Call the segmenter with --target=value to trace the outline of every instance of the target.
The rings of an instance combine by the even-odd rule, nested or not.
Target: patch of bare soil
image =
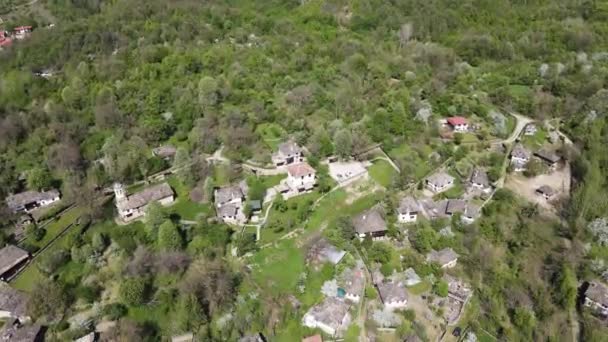
[[[507,176],[505,186],[510,190],[529,201],[549,210],[555,212],[554,202],[561,198],[569,196],[571,184],[571,170],[568,162],[565,165],[550,173],[536,176],[529,179],[521,174],[512,174]],[[548,201],[537,193],[536,190],[543,185],[548,185],[557,193]]]

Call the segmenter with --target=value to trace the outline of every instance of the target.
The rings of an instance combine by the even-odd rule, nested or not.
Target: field
[[[181,219],[186,220],[196,220],[197,216],[203,213],[210,215],[213,211],[210,205],[196,203],[191,201],[189,195],[189,189],[176,178],[171,176],[168,181],[172,188],[177,194],[177,201],[170,207],[170,211],[180,216]]]
[[[51,222],[44,227],[46,232],[43,238],[39,241],[37,241],[31,236],[22,242],[22,245],[30,245],[35,246],[40,248],[46,245],[58,235],[69,225],[75,222],[80,216],[83,212],[83,209],[79,207],[75,207],[65,212],[57,219]]]
[[[286,133],[282,127],[274,123],[265,123],[257,127],[256,132],[260,135],[263,140],[269,147],[272,151],[276,151],[278,148],[278,146],[282,141],[286,134]]]

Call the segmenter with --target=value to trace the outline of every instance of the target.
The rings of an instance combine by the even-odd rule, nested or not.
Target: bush
[[[128,308],[124,305],[120,303],[113,303],[106,305],[103,309],[103,313],[109,320],[114,321],[119,319],[125,316],[128,312]]]
[[[128,278],[121,283],[119,292],[121,300],[127,305],[136,306],[143,304],[145,299],[147,283],[143,278]]]

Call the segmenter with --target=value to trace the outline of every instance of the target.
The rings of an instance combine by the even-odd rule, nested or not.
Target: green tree
[[[531,338],[533,332],[536,326],[536,319],[533,311],[530,310],[523,307],[515,308],[514,313],[513,321],[515,325],[519,328],[523,335]]]
[[[142,278],[127,278],[120,283],[119,294],[122,302],[128,305],[133,306],[137,306],[143,304],[145,299],[146,294],[147,282]]]
[[[27,185],[29,189],[36,190],[41,190],[50,188],[52,184],[52,177],[49,170],[44,167],[37,167],[30,170],[27,175]]]
[[[558,276],[558,286],[557,299],[560,304],[566,309],[572,309],[575,307],[577,295],[577,282],[576,277],[572,269],[568,264],[564,264]]]
[[[145,222],[146,231],[149,237],[154,240],[157,238],[158,232],[159,227],[167,220],[168,216],[165,210],[160,203],[155,201],[149,204],[146,209]]]
[[[158,236],[158,243],[160,248],[164,250],[178,250],[182,248],[182,238],[177,228],[171,221],[167,220],[159,227]]]
[[[448,285],[445,281],[441,280],[438,280],[433,286],[433,292],[439,296],[442,297],[447,297],[448,295]]]
[[[35,319],[46,316],[50,321],[62,315],[67,307],[67,297],[64,291],[59,285],[52,281],[47,280],[36,283],[29,294],[29,298],[27,304],[27,311]]]
[[[353,138],[350,130],[346,129],[342,129],[335,133],[334,139],[335,153],[342,158],[347,158],[351,156],[353,149]]]
[[[179,332],[187,332],[197,328],[203,324],[206,320],[203,309],[195,295],[190,294],[180,295],[173,321],[175,325],[175,330]]]

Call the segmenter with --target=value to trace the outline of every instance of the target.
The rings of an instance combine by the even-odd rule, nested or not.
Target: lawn
[[[218,186],[225,186],[230,184],[230,178],[229,174],[230,174],[229,166],[224,164],[219,164],[215,166],[213,170],[214,174],[215,185]]]
[[[370,175],[376,182],[385,187],[390,186],[397,172],[387,161],[383,160],[379,160],[374,162],[372,166],[367,169]]]
[[[320,301],[323,297],[321,289],[325,281],[331,280],[335,274],[335,269],[333,265],[326,262],[319,271],[311,270],[309,272],[306,281],[306,291],[300,296],[298,298],[305,307],[309,307]]]
[[[420,283],[410,287],[408,287],[408,292],[409,292],[415,295],[420,295],[431,290],[431,286],[430,282],[424,281],[420,282]]]
[[[291,294],[295,292],[301,275],[305,270],[305,263],[304,256],[301,250],[296,247],[294,241],[290,240],[286,240],[279,243],[277,247],[263,249],[254,256],[255,271],[253,273],[253,278],[258,285],[264,290],[276,297],[282,294]]]
[[[37,268],[34,263],[30,263],[27,267],[20,275],[11,282],[12,287],[19,290],[26,292],[30,292],[33,288],[35,284],[42,281],[46,278]]]
[[[313,202],[318,199],[321,195],[319,192],[315,191],[310,193],[301,195],[287,200],[287,210],[283,212],[279,211],[275,204],[271,209],[267,222],[261,232],[261,242],[264,243],[270,242],[296,228],[302,221],[298,218],[298,208],[308,202]]]
[[[267,189],[277,185],[280,184],[281,180],[285,179],[288,176],[285,174],[281,174],[279,175],[267,176],[263,176],[257,177],[264,186]]]
[[[84,209],[79,207],[75,207],[65,212],[57,219],[53,221],[44,227],[46,231],[45,235],[40,241],[36,241],[32,236],[28,237],[20,244],[22,245],[26,244],[36,246],[42,248],[58,235],[69,225],[75,222],[83,213]]]
[[[191,201],[189,195],[189,189],[180,181],[175,177],[170,177],[168,181],[177,194],[177,201],[168,209],[173,213],[179,215],[181,219],[188,220],[195,220],[199,214],[204,213],[208,215],[212,213],[212,209],[210,205],[201,204]]]
[[[432,169],[427,160],[429,158],[421,159],[419,154],[423,155],[428,156],[435,151],[430,146],[426,145],[420,147],[420,154],[419,153],[412,149],[408,144],[404,144],[389,151],[388,154],[394,161],[400,160],[405,161],[409,164],[413,166],[414,170],[413,171],[414,175],[417,180],[420,180],[426,176]]]

